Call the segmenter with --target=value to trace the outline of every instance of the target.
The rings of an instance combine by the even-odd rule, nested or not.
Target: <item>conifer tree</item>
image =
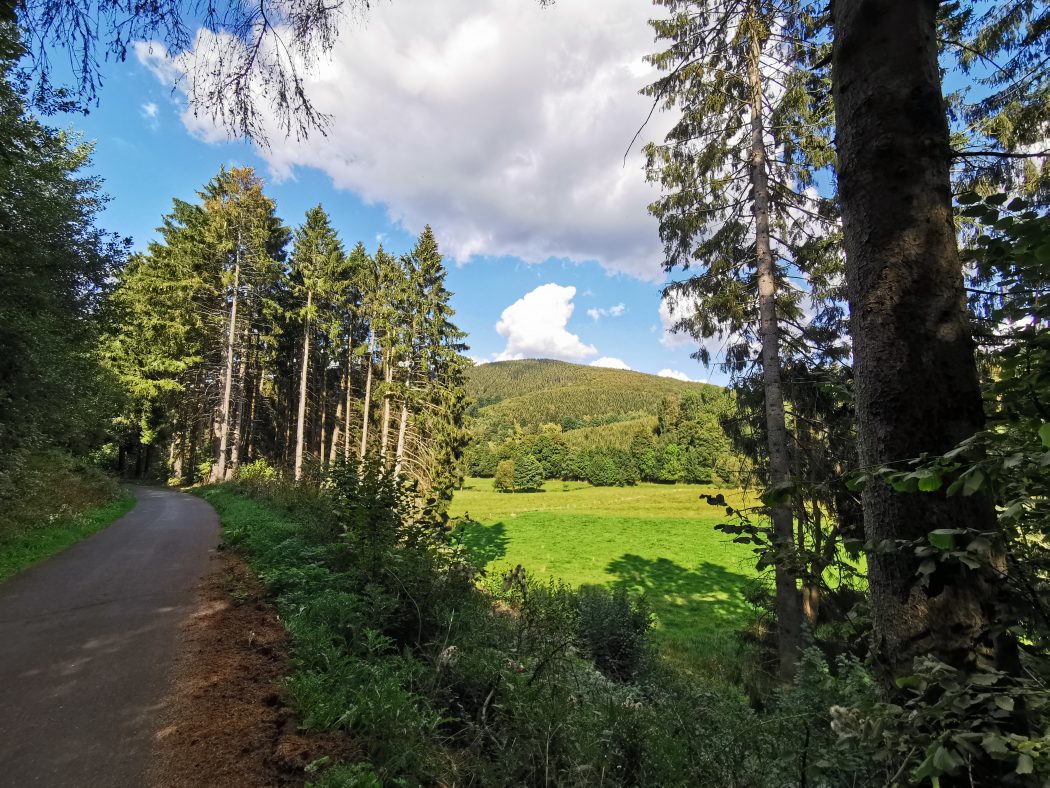
[[[663,144],[650,144],[646,149],[649,178],[661,184],[666,193],[649,208],[659,220],[667,270],[699,268],[698,273],[668,287],[664,296],[687,309],[676,327],[702,341],[715,336],[729,344],[726,366],[737,373],[750,365],[753,345],[758,344],[764,395],[768,483],[772,489],[786,489],[791,483],[781,366],[784,326],[801,320],[804,293],[788,284],[790,275],[806,277],[811,295],[817,296],[835,262],[824,240],[832,234],[833,208],[812,189],[814,170],[830,162],[828,141],[820,133],[827,125],[826,106],[799,61],[812,20],[799,3],[771,4],[755,0],[657,0],[671,15],[651,22],[660,40],[668,41],[668,48],[651,56],[649,61],[669,74],[645,90],[667,109],[676,108],[682,113]],[[776,550],[776,597],[781,675],[791,677],[801,645],[801,608],[792,556],[794,537],[791,508],[782,501],[771,506],[773,539]],[[666,459],[679,472],[678,454]],[[710,360],[703,344],[696,357]]]
[[[320,204],[307,212],[304,224],[296,230],[291,273],[294,288],[304,302],[300,316],[303,327],[303,335],[294,463],[294,479],[302,479],[305,445],[305,429],[311,345],[315,342],[314,334],[320,331],[332,331],[336,324],[334,305],[342,299],[348,288],[345,267],[345,254],[327,215]],[[324,439],[324,431],[322,426],[322,448]]]

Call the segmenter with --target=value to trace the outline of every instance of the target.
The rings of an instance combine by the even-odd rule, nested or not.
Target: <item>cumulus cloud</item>
[[[590,362],[590,366],[626,370],[631,370],[631,367],[622,360],[618,358],[605,356]]]
[[[659,306],[659,314],[662,333],[660,341],[663,346],[670,348],[679,348],[697,345],[696,341],[686,332],[675,332],[674,328],[679,321],[691,315],[697,308],[695,302],[690,299],[678,298],[679,299],[663,298]]]
[[[567,330],[567,324],[574,311],[572,300],[576,294],[576,287],[548,283],[534,289],[503,310],[500,321],[496,324],[496,331],[507,339],[506,349],[497,356],[495,360],[505,360],[525,358],[552,358],[571,361],[577,361],[597,353],[596,347],[583,343],[580,337]]]
[[[626,310],[626,305],[622,302],[609,308],[591,308],[587,310],[587,314],[596,322],[603,317],[620,317]]]
[[[691,378],[683,372],[668,368],[663,368],[656,375],[660,377],[670,378],[686,382],[691,382]]]
[[[687,296],[680,296],[662,299],[659,308],[661,337],[660,342],[663,346],[672,349],[688,349],[695,350],[702,345],[708,352],[712,367],[723,362],[727,347],[738,339],[734,336],[712,336],[699,341],[686,332],[675,332],[674,329],[678,322],[695,314],[699,308],[695,299]],[[676,375],[666,375],[671,378]],[[669,372],[674,370],[663,370]]]
[[[414,235],[429,221],[448,254],[461,263],[474,255],[511,255],[533,263],[553,257],[579,261],[596,260],[608,270],[650,281],[662,280],[656,223],[645,210],[657,192],[644,179],[640,146],[636,144],[624,165],[623,155],[651,105],[637,90],[652,81],[656,73],[641,58],[655,49],[648,21],[653,6],[634,0],[560,0],[552,9],[522,0],[450,0],[440,3],[374,3],[365,24],[345,29],[332,59],[313,69],[306,86],[318,109],[333,116],[328,136],[314,135],[306,142],[284,139],[274,123],[269,125],[271,148],[258,150],[277,177],[293,177],[296,166],[316,167],[329,175],[337,187],[351,190],[368,202],[385,204],[391,219]],[[139,58],[170,84],[172,72],[185,74],[193,52],[171,62],[157,46],[140,45]],[[208,141],[226,138],[204,113],[197,116],[187,109],[181,117],[189,130]],[[671,120],[659,112],[644,131],[643,139],[661,138]]]

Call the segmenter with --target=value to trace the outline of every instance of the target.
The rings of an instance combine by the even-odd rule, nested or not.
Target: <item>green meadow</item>
[[[572,585],[600,584],[644,594],[656,618],[656,631],[664,653],[686,668],[702,668],[732,649],[732,632],[745,622],[749,608],[743,596],[744,587],[755,579],[751,548],[735,543],[713,527],[724,520],[724,509],[708,505],[700,496],[722,492],[730,502],[741,503],[740,493],[703,485],[640,484],[630,487],[593,487],[585,483],[549,481],[539,493],[496,493],[491,479],[469,478],[453,500],[450,513],[454,518],[470,518],[456,530],[459,538],[492,575],[520,564],[535,578],[560,580]]]

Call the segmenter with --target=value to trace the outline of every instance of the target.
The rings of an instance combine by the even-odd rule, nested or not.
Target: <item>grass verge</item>
[[[765,710],[752,708],[738,687],[690,679],[654,653],[648,638],[650,621],[646,607],[628,590],[592,585],[578,589],[518,573],[487,577],[484,592],[466,550],[450,541],[440,522],[413,508],[394,482],[376,467],[337,467],[323,496],[296,486],[231,484],[197,490],[220,514],[225,542],[244,557],[266,587],[292,640],[292,673],[285,684],[293,707],[306,728],[346,732],[365,757],[357,764],[316,764],[318,786],[441,785],[687,785],[766,786],[792,784],[799,750],[808,762],[833,745],[826,715],[832,701],[824,672],[803,697],[769,698]]]
[[[124,493],[120,497],[101,506],[76,515],[68,515],[5,535],[0,541],[0,582],[30,566],[63,550],[114,522],[133,508],[135,500],[132,495]]]

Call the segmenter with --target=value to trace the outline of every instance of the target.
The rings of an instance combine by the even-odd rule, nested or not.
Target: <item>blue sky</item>
[[[635,370],[722,382],[722,377],[689,358],[693,343],[665,332],[671,316],[660,308],[660,252],[655,223],[644,210],[654,193],[645,181],[637,145],[624,165],[624,151],[649,107],[636,91],[652,77],[640,58],[653,47],[645,21],[653,10],[637,0],[613,0],[598,13],[584,0],[566,0],[550,11],[519,0],[452,0],[431,16],[403,2],[377,6],[365,28],[345,30],[333,58],[311,76],[312,96],[333,118],[330,134],[300,143],[273,134],[269,149],[230,139],[206,120],[188,113],[183,93],[172,89],[173,64],[145,51],[121,64],[107,64],[99,105],[87,115],[50,118],[49,123],[79,130],[96,144],[94,167],[111,199],[103,220],[108,228],[133,238],[135,249],[144,249],[174,197],[188,199],[224,165],[253,166],[262,175],[285,223],[296,225],[310,206],[323,203],[348,247],[360,239],[372,251],[380,241],[393,253],[407,252],[425,221],[432,224],[445,253],[459,326],[468,332],[472,358],[557,357],[581,363],[623,364]]]

